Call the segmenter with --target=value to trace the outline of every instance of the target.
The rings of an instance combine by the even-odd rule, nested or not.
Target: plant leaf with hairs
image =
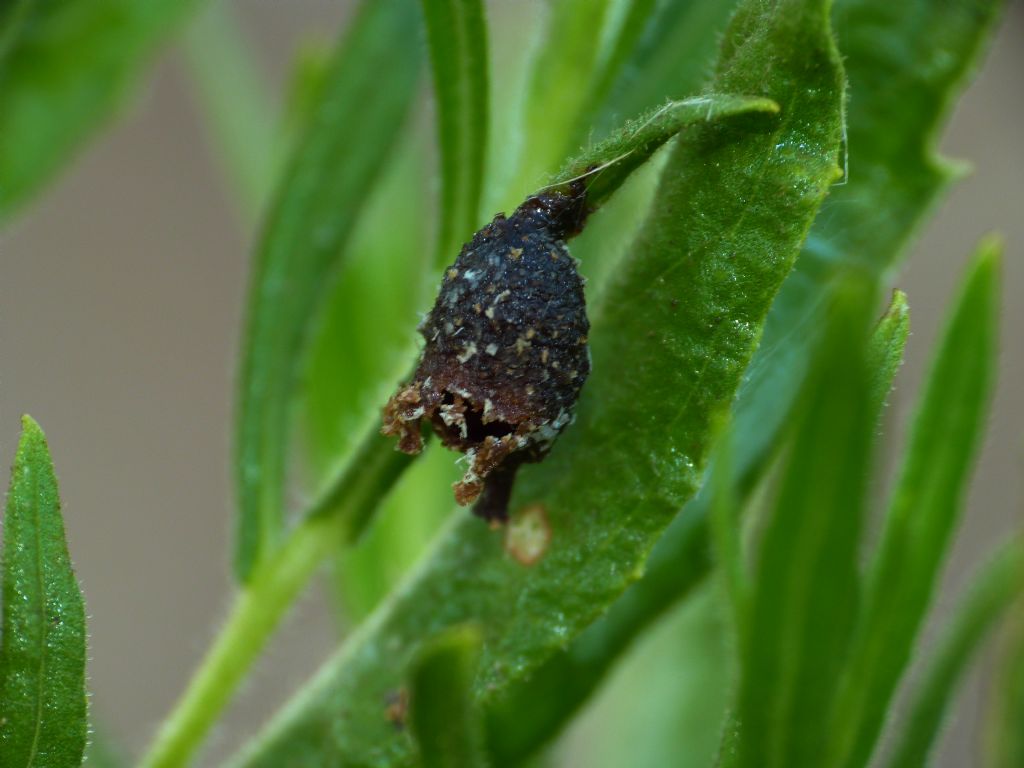
[[[821,200],[838,174],[843,82],[838,56],[831,41],[825,2],[786,0],[773,7],[750,1],[736,21],[714,84],[715,92],[752,93],[778,102],[780,115],[755,114],[702,124],[682,136],[669,157],[653,211],[627,261],[615,272],[603,301],[592,311],[593,372],[579,404],[578,417],[544,463],[524,469],[513,499],[510,540],[463,514],[444,531],[433,550],[238,759],[237,765],[318,765],[335,759],[384,766],[407,762],[413,745],[407,734],[396,733],[382,716],[382,704],[425,637],[468,620],[480,626],[485,642],[476,689],[485,708],[577,634],[636,578],[653,543],[699,483],[718,421],[729,407],[775,293],[790,268]],[[527,519],[541,535],[527,566],[518,560],[516,526]]]
[[[956,6],[956,12],[938,13],[934,8],[941,0],[892,3],[885,0],[836,0],[834,11],[851,96],[847,115],[850,176],[826,200],[794,270],[774,303],[760,345],[741,390],[733,426],[735,437],[734,467],[740,488],[751,489],[769,462],[806,368],[836,268],[858,262],[881,281],[887,278],[919,226],[955,175],[936,155],[934,146],[939,128],[991,38],[1003,1],[979,0]],[[710,570],[708,518],[711,497],[703,491],[675,520],[648,559],[645,575],[604,616],[518,690],[516,697],[534,703],[524,730],[516,751],[532,750],[558,730],[603,678],[620,653],[662,612],[689,593]],[[945,41],[940,57],[930,35]],[[915,111],[904,110],[909,99],[921,107]],[[871,242],[854,241],[855,233],[863,233]],[[873,206],[866,201],[886,199],[887,205]]]
[[[2,643],[0,647],[0,755],[5,768],[40,766],[76,766],[81,763],[87,736],[86,690],[85,685],[86,634],[83,599],[68,554],[55,473],[44,434],[36,422],[26,415],[12,473],[3,528],[3,588]]]

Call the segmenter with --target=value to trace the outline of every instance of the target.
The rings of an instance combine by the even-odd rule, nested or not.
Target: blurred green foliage
[[[518,765],[559,759],[551,742],[605,683],[574,740],[587,765],[867,766],[909,665],[958,519],[985,418],[997,345],[998,243],[987,240],[968,272],[924,391],[878,544],[861,563],[874,435],[909,332],[906,296],[880,307],[907,243],[958,171],[933,151],[938,130],[995,28],[1003,3],[993,0],[684,0],[588,0],[486,5],[479,0],[363,0],[332,52],[301,55],[289,94],[269,94],[232,13],[215,3],[187,33],[186,57],[206,121],[246,222],[261,213],[241,358],[234,467],[239,495],[235,563],[241,591],[226,627],[143,763],[181,766],[208,732],[263,644],[323,558],[332,559],[338,621],[350,634],[322,669],[236,757],[233,765]],[[454,457],[435,443],[413,463],[376,434],[379,406],[415,361],[417,315],[428,308],[442,267],[478,226],[543,186],[583,175],[596,213],[572,248],[588,281],[593,369],[573,424],[544,463],[524,469],[513,497],[513,525],[541,519],[547,538],[540,559],[526,566],[510,554],[507,535],[451,509]],[[25,201],[113,109],[149,54],[194,4],[185,0],[22,0],[0,10],[0,217]],[[63,541],[56,489],[41,432],[27,421],[5,523],[3,651],[0,655],[0,738],[61,765],[78,765],[85,742],[84,617]],[[1013,539],[983,568],[911,692],[909,714],[896,722],[891,766],[925,765],[966,663],[1024,584],[1021,541]],[[1020,751],[1020,638],[1012,635],[988,745],[993,768],[1009,768]],[[54,700],[30,710],[20,703],[33,684]],[[35,656],[9,650],[32,637]]]

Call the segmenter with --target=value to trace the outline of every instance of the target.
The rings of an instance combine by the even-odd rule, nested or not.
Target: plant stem
[[[228,702],[237,686],[288,608],[306,584],[325,556],[337,547],[341,522],[340,516],[310,518],[296,528],[280,551],[257,572],[249,585],[236,597],[228,619],[184,693],[158,733],[155,741],[140,764],[149,768],[168,768],[184,765]]]
[[[145,768],[177,768],[186,764],[231,698],[238,685],[291,605],[326,557],[357,538],[388,490],[413,458],[396,452],[392,443],[373,432],[365,439],[343,472],[290,535],[282,547],[258,568],[249,584],[237,595],[226,622],[185,691],[161,727],[154,742],[140,763]]]

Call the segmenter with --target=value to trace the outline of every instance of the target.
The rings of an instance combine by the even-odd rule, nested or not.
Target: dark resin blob
[[[464,476],[454,487],[457,503],[475,503],[474,512],[488,520],[505,521],[515,471],[522,463],[542,460],[561,430],[572,421],[575,403],[590,369],[583,281],[564,241],[581,230],[586,217],[585,196],[580,188],[530,197],[508,218],[501,214],[474,236],[445,274],[435,305],[419,329],[427,342],[414,377],[391,398],[384,409],[382,433],[399,437],[399,450],[415,454],[422,449],[420,421],[427,420],[446,447],[465,453],[469,466]]]

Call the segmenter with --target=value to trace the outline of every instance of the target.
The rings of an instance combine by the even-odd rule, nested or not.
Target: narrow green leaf
[[[906,723],[901,729],[892,757],[887,764],[888,768],[925,768],[935,740],[942,728],[944,716],[955,695],[957,683],[990,629],[1001,617],[1013,601],[1024,593],[1024,539],[1019,536],[1003,546],[975,577],[972,587],[955,612],[953,620],[940,639],[912,701]],[[1019,730],[1020,722],[1014,726]]]
[[[26,415],[11,478],[3,529],[3,630],[0,648],[0,754],[3,766],[79,766],[85,749],[87,730],[85,675],[86,639],[84,605],[66,546],[57,482],[45,437],[38,424]]]
[[[488,134],[488,111],[489,93],[487,31],[482,0],[422,0],[433,69],[439,141],[441,151],[442,203],[436,260],[446,264],[478,228]]]
[[[913,234],[955,176],[949,163],[938,159],[934,149],[937,134],[952,103],[990,38],[1002,0],[972,0],[952,5],[942,0],[836,0],[834,12],[838,38],[849,80],[850,104],[847,123],[848,177],[833,189],[813,228],[793,274],[785,283],[766,326],[764,337],[739,398],[735,419],[738,451],[735,468],[742,473],[772,449],[808,364],[827,302],[828,285],[842,266],[855,266],[881,282],[889,278]]]
[[[742,672],[738,702],[739,738],[735,765],[774,768],[820,765],[821,754],[828,741],[828,718],[859,600],[857,561],[874,424],[870,417],[869,384],[865,353],[872,300],[870,288],[852,281],[840,293],[807,382],[800,394],[795,431],[775,508],[769,517],[759,552],[747,629],[740,651]]]
[[[586,101],[602,55],[602,45],[612,0],[563,0],[547,6],[549,16],[545,38],[537,49],[525,102],[525,124],[523,130],[523,149],[511,191],[511,199],[516,202],[542,184],[548,175],[556,171],[573,149],[573,131],[587,107]]]
[[[733,427],[736,436],[734,464],[740,489],[752,488],[772,457],[807,365],[835,269],[871,253],[871,264],[883,277],[893,269],[909,240],[951,178],[934,154],[935,135],[991,37],[1002,1],[991,0],[936,12],[936,0],[891,3],[886,0],[836,0],[834,14],[841,23],[842,40],[857,39],[859,44],[842,46],[850,81],[849,132],[861,140],[848,142],[851,176],[830,192],[795,268],[774,303],[760,345],[741,390]],[[666,609],[689,594],[710,569],[707,520],[712,496],[702,492],[676,519],[649,557],[644,578],[613,605],[607,614],[519,689],[525,701],[539,702],[529,712],[539,741],[554,733],[595,688],[623,649]],[[622,90],[626,99],[609,104],[629,104],[631,95],[643,95],[645,83],[633,77]],[[856,251],[847,233],[872,233],[866,252]],[[713,14],[728,6],[716,0],[691,5]],[[665,57],[690,49],[681,42],[678,47],[662,46]],[[843,203],[852,200],[883,200],[889,204],[876,206]],[[899,104],[922,101],[923,111],[908,112]],[[936,58],[932,39],[944,40],[941,57]],[[705,35],[703,25],[686,23],[682,27]],[[873,136],[885,136],[889,150],[876,146]],[[664,98],[658,90],[642,106]],[[521,748],[530,748],[537,742],[525,736]],[[650,67],[637,65],[646,79]]]
[[[601,137],[625,115],[640,114],[663,103],[668,99],[679,99],[698,91],[715,61],[719,40],[738,3],[734,0],[666,0],[658,3],[627,60],[620,65],[613,82],[603,86],[607,90],[600,102],[592,105],[593,115],[578,126],[580,131],[576,141],[584,141],[592,132]]]
[[[283,491],[289,444],[291,407],[309,325],[331,276],[336,273],[365,199],[400,130],[416,84],[419,65],[418,17],[408,9],[409,0],[381,0],[364,4],[339,47],[314,116],[284,178],[258,248],[250,289],[247,329],[243,345],[236,447],[236,465],[239,508],[235,563],[237,575],[246,581],[256,564],[276,548],[283,530]]]
[[[246,224],[256,220],[265,204],[282,163],[284,144],[279,133],[280,122],[278,106],[274,103],[251,47],[226,0],[213,0],[187,28],[183,40],[183,52],[201,114],[204,118],[216,158],[223,167],[224,174]]]
[[[910,318],[906,295],[901,291],[893,291],[889,308],[876,326],[870,340],[867,352],[868,368],[872,375],[872,409],[878,419],[884,407],[897,373],[904,359],[904,352],[910,329]]]
[[[594,619],[637,577],[651,546],[700,481],[716,422],[728,409],[759,334],[762,321],[832,180],[837,177],[843,88],[840,64],[829,34],[825,3],[787,0],[771,7],[752,1],[745,12],[760,23],[720,68],[714,91],[760,94],[781,104],[780,115],[748,115],[697,126],[680,139],[669,158],[653,212],[627,263],[616,273],[602,302],[592,310],[593,372],[580,401],[576,424],[566,431],[545,463],[523,468],[508,532],[490,530],[469,515],[461,515],[446,529],[434,550],[237,760],[239,765],[317,765],[337,759],[381,766],[406,763],[412,747],[407,735],[395,732],[382,715],[381,703],[395,686],[397,672],[424,639],[449,626],[473,620],[486,638],[476,689],[485,707],[494,705],[511,685],[525,678]],[[503,745],[506,754],[517,749],[518,724],[507,722],[511,741]]]
[[[610,17],[614,17],[617,9],[621,17],[613,34],[613,39],[591,77],[591,86],[586,103],[592,107],[604,103],[612,87],[633,55],[644,34],[659,14],[657,12],[658,0],[626,0],[617,4],[626,8],[619,10],[614,2],[610,8]],[[580,133],[585,134],[592,126],[582,124]]]
[[[1012,610],[1012,621],[1002,645],[999,661],[992,676],[994,692],[992,705],[989,713],[986,737],[986,767],[991,768],[1016,768],[1024,763],[1024,730],[1020,727],[1024,719],[1024,593],[1022,593]]]
[[[742,506],[737,497],[736,490],[730,483],[733,477],[732,463],[732,437],[727,428],[716,449],[709,482],[713,495],[711,518],[711,530],[716,560],[725,584],[725,590],[731,604],[734,633],[741,639],[745,636],[750,596],[750,578],[743,551],[741,511]]]
[[[586,185],[588,204],[595,209],[612,196],[632,173],[649,160],[654,152],[688,126],[751,112],[778,114],[778,104],[767,98],[714,94],[707,94],[700,97],[669,103],[639,118],[629,121],[607,139],[572,159],[553,179],[552,185],[559,185],[578,179]]]
[[[964,285],[933,363],[914,423],[905,460],[888,510],[880,543],[866,578],[865,603],[851,653],[844,688],[835,713],[830,751],[831,764],[851,767],[864,765],[870,756],[886,718],[889,702],[911,657],[921,623],[926,615],[950,538],[958,520],[973,461],[983,433],[995,371],[998,317],[998,284],[999,244],[991,240],[982,245],[965,279]]]
[[[481,633],[471,625],[462,625],[448,630],[425,644],[414,663],[411,676],[410,707],[410,722],[424,768],[483,768],[487,763],[484,750],[482,722],[473,687],[482,641]]]
[[[5,6],[0,9],[0,75],[2,75],[5,57],[15,44],[25,24],[36,6],[36,0],[7,0]]]
[[[114,740],[109,731],[105,728],[97,725],[95,713],[96,708],[94,704],[91,708],[92,712],[92,722],[83,762],[87,768],[128,768],[129,762],[125,755],[125,751]]]
[[[0,66],[0,220],[7,217],[61,167],[88,136],[112,115],[148,57],[195,4],[195,0],[69,0],[39,4],[10,46]]]

